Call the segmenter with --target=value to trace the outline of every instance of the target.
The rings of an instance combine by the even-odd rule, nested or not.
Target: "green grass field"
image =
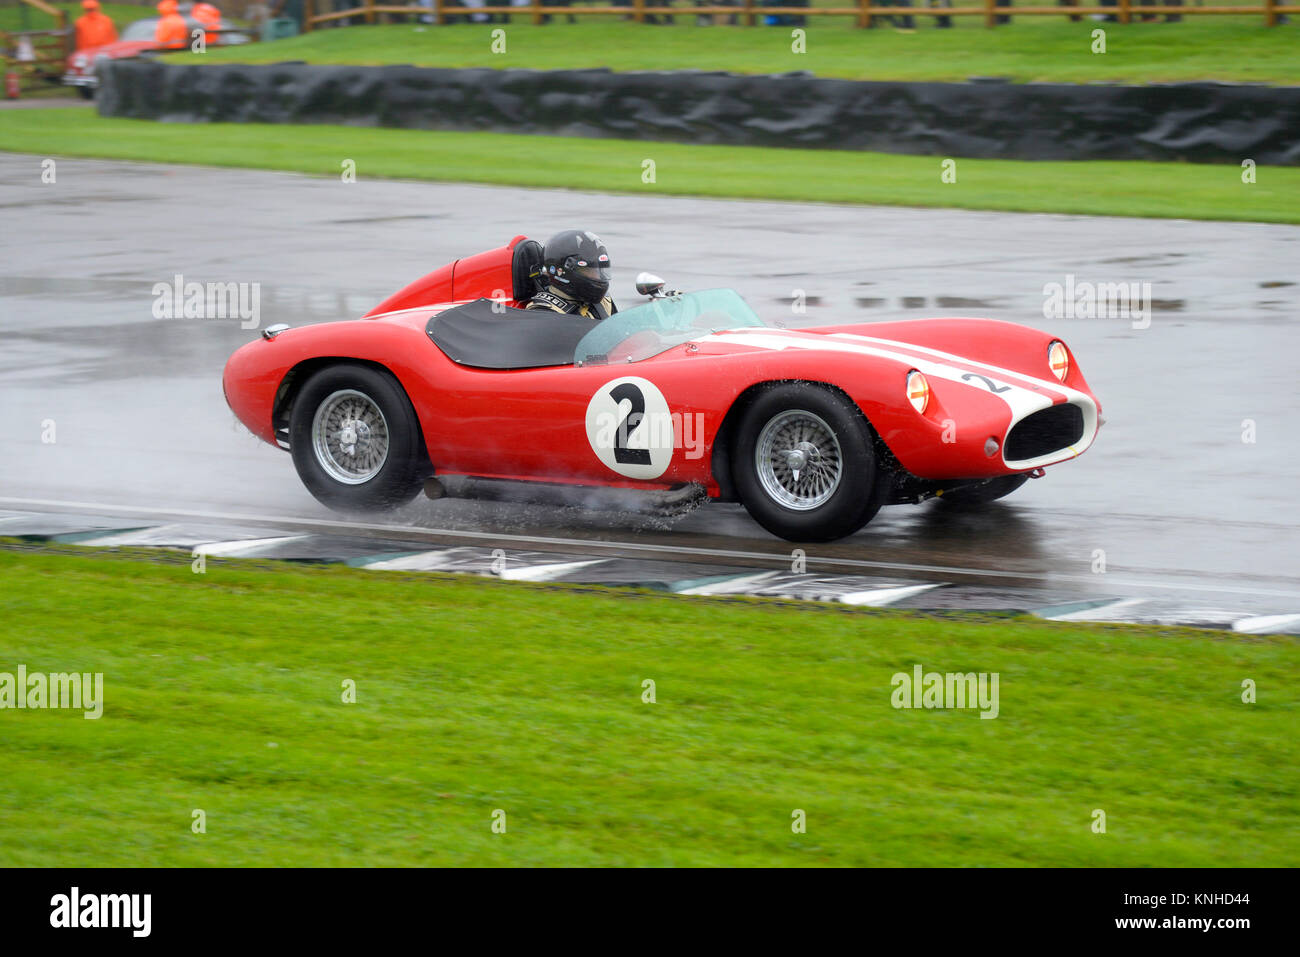
[[[0,543],[0,672],[103,672],[104,715],[96,721],[70,711],[0,710],[6,769],[0,780],[0,865],[910,865],[1287,866],[1299,855],[1297,640],[1166,629],[1064,625],[1017,618],[948,618],[769,602],[707,599],[285,564],[212,561],[197,575],[185,553],[118,553]],[[894,710],[892,675],[925,670],[999,673],[999,715],[990,721],[969,710]],[[1246,678],[1257,683],[1258,703],[1240,701]],[[796,808],[806,813],[806,834],[791,831]],[[206,815],[206,834],[191,832],[196,808]],[[1106,834],[1091,829],[1096,809],[1106,812]],[[340,700],[346,680],[355,681],[356,703]],[[496,810],[505,811],[506,833],[490,829]],[[645,680],[655,681],[655,704],[642,702]]]
[[[1130,162],[1042,162],[958,160],[956,184],[941,183],[941,158],[843,151],[714,146],[539,136],[344,127],[237,124],[177,124],[101,118],[88,108],[0,110],[0,150],[55,156],[80,156],[269,169],[338,176],[344,159],[354,159],[358,178],[387,177],[551,188],[589,184],[602,191],[824,202],[1300,223],[1300,168],[1261,168],[1253,185],[1242,184],[1240,168],[1231,166]],[[656,183],[642,183],[643,159],[656,162]]]
[[[866,79],[960,81],[972,76],[998,76],[1020,81],[1152,83],[1210,79],[1291,84],[1300,83],[1296,25],[1267,29],[1261,17],[1190,17],[1180,24],[1101,24],[1088,20],[1073,24],[1064,18],[1021,17],[1011,25],[988,30],[978,18],[957,18],[954,29],[933,30],[931,17],[920,17],[918,31],[907,35],[885,27],[860,31],[839,18],[813,21],[807,28],[806,53],[793,53],[790,28],[696,27],[690,14],[679,14],[674,27],[601,20],[533,26],[517,16],[511,24],[462,24],[438,27],[411,24],[319,30],[310,34],[271,43],[174,55],[171,60],[209,63],[302,60],[315,63],[410,64],[426,66],[561,69],[608,67],[622,71],[700,69],[753,73],[805,70],[821,76]],[[1107,31],[1106,53],[1092,53],[1092,31],[1100,27]],[[492,52],[492,29],[505,29],[506,52]]]

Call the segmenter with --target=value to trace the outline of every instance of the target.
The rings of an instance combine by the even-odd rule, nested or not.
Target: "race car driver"
[[[610,282],[610,262],[607,250],[600,238],[590,231],[573,229],[559,232],[546,241],[540,279],[548,286],[536,293],[525,307],[531,310],[549,310],[564,314],[573,314],[604,320],[618,311],[612,299],[607,295]]]

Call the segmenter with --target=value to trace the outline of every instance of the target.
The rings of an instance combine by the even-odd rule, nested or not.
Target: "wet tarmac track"
[[[851,540],[806,549],[810,574],[862,573],[961,586],[997,605],[997,590],[1013,585],[1076,598],[1140,597],[1263,614],[1300,612],[1300,554],[1295,496],[1300,465],[1300,393],[1294,369],[1300,341],[1300,227],[807,205],[371,181],[345,184],[328,177],[58,159],[56,183],[41,183],[41,157],[0,153],[0,205],[4,253],[0,273],[0,438],[7,453],[0,474],[0,509],[88,513],[98,504],[145,518],[171,511],[280,521],[339,521],[304,491],[286,454],[256,441],[235,423],[221,396],[220,373],[228,353],[257,333],[234,320],[155,319],[153,285],[174,280],[261,283],[261,324],[317,322],[356,316],[408,280],[459,256],[579,223],[602,234],[615,260],[615,297],[631,301],[631,277],[648,268],[682,289],[734,286],[767,318],[810,325],[943,315],[984,315],[1051,329],[1069,342],[1104,407],[1107,423],[1091,451],[981,512],[961,512],[939,503],[889,508]],[[585,554],[581,542],[698,550],[681,561],[773,568],[792,548],[755,526],[740,507],[712,504],[674,521],[624,511],[451,500],[419,501],[380,522],[403,528],[562,540],[567,553]],[[1043,319],[1044,287],[1074,281],[1151,283],[1150,326],[1137,329],[1129,318]]]

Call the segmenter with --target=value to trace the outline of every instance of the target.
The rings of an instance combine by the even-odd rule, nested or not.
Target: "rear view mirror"
[[[653,298],[662,296],[665,282],[662,278],[648,272],[643,271],[637,275],[635,282],[635,288],[638,295],[648,296]]]

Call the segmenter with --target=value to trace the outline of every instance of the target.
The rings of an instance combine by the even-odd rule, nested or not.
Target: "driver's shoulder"
[[[544,309],[564,313],[570,310],[572,303],[552,293],[545,291],[538,291],[524,308],[531,310],[539,310]]]

